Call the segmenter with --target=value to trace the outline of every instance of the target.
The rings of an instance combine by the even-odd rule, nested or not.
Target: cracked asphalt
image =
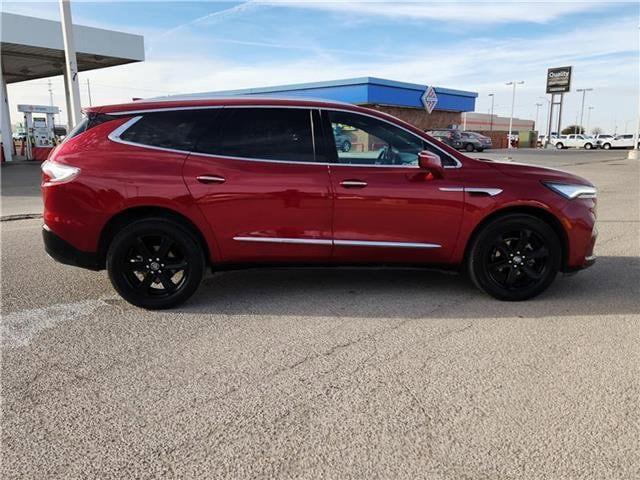
[[[42,252],[39,219],[0,222],[2,253],[2,457],[0,475],[3,479],[144,478],[529,479],[638,479],[640,475],[640,320],[639,161],[626,160],[626,152],[520,151],[487,153],[482,155],[564,168],[593,180],[600,189],[598,261],[594,267],[571,277],[560,277],[540,298],[522,303],[500,303],[477,292],[469,281],[454,275],[420,270],[278,269],[237,271],[209,276],[191,302],[174,311],[146,312],[122,302],[113,291],[104,272],[89,272],[57,264]],[[9,190],[7,194],[31,205],[39,205],[32,191]],[[3,186],[8,176],[26,168],[13,166],[3,170]],[[10,213],[26,213],[14,205]]]

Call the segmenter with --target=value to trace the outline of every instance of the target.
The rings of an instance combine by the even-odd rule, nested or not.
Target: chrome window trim
[[[455,166],[442,166],[446,169],[455,169],[463,167],[461,162],[431,142],[417,135],[413,132],[388,120],[369,114],[346,109],[334,108],[329,109],[316,106],[256,105],[221,105],[219,106],[204,106],[176,107],[118,112],[111,113],[105,112],[111,115],[121,115],[140,114],[118,127],[109,134],[108,138],[115,142],[135,146],[174,153],[182,153],[192,155],[200,155],[212,158],[217,158],[235,160],[308,165],[312,164],[316,165],[352,167],[397,168],[419,169],[419,165],[389,165],[367,164],[343,164],[336,162],[311,162],[274,159],[268,159],[232,156],[220,155],[184,150],[172,149],[123,140],[119,136],[140,119],[146,113],[173,111],[229,108],[301,108],[308,109],[312,114],[313,110],[339,111],[349,113],[358,114],[382,121],[405,131],[411,135],[430,145],[444,155],[456,162]],[[312,136],[313,134],[313,120],[312,125]],[[315,140],[313,144],[315,151]]]
[[[285,244],[300,244],[323,245],[348,246],[379,247],[404,248],[422,248],[426,249],[441,248],[441,244],[430,243],[408,242],[395,242],[373,241],[351,240],[327,239],[311,239],[297,238],[267,237],[237,236],[232,238],[236,241]]]

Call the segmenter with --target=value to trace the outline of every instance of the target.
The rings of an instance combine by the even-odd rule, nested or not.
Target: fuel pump
[[[24,113],[25,124],[26,128],[26,155],[28,160],[45,160],[49,152],[55,145],[54,122],[54,115],[60,112],[59,108],[55,106],[29,105],[19,104],[18,111]],[[34,118],[33,113],[41,115]]]

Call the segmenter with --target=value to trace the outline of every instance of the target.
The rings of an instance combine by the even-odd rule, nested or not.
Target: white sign
[[[32,105],[19,104],[17,108],[19,112],[30,113],[58,114],[60,111],[58,107],[56,106]]]
[[[436,94],[435,89],[431,86],[429,86],[421,97],[421,100],[425,108],[429,114],[433,111],[438,102],[438,98]]]

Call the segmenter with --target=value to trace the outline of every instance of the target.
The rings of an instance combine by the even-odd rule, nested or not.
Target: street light
[[[491,103],[490,122],[490,130],[492,133],[493,127],[493,122],[494,104],[494,100],[495,96],[494,93],[491,93],[487,95],[490,97],[491,97]]]
[[[536,103],[536,115],[535,119],[534,130],[536,130],[537,132],[538,126],[539,110],[542,105],[542,103]]]
[[[524,81],[512,81],[505,84],[508,86],[513,85],[512,96],[511,113],[510,117],[509,128],[508,147],[509,149],[513,148],[511,144],[512,132],[513,119],[514,111],[515,97],[516,89],[516,85],[524,84]]]
[[[593,88],[585,88],[581,89],[576,89],[577,92],[582,92],[582,99],[581,108],[580,119],[580,123],[579,127],[582,127],[583,123],[584,106],[586,93],[588,91],[593,91]],[[574,133],[578,133],[577,131]]]
[[[588,106],[587,109],[588,110],[586,126],[586,132],[585,132],[588,136],[589,132],[590,121],[591,111],[595,108],[592,106]]]

